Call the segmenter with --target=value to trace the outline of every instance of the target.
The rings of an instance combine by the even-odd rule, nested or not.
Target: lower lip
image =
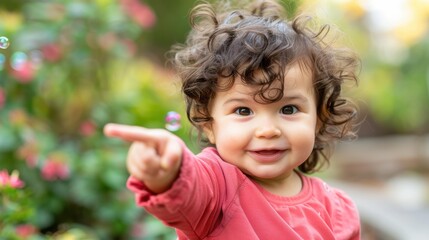
[[[280,150],[276,151],[250,151],[248,152],[251,157],[258,162],[265,163],[272,163],[276,162],[282,158],[285,152],[286,151]]]

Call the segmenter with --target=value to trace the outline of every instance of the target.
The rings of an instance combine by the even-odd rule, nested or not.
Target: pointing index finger
[[[145,142],[150,142],[162,140],[162,138],[158,133],[153,130],[147,129],[143,127],[118,124],[108,123],[110,124],[105,125],[104,130],[104,134],[109,137],[114,137],[119,138],[123,140],[132,142],[136,141]]]

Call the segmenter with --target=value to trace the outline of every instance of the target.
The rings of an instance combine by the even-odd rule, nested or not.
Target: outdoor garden
[[[158,128],[166,128],[166,113],[174,111],[182,116],[181,126],[173,131],[198,152],[198,145],[187,121],[178,79],[165,57],[172,44],[184,42],[189,28],[188,13],[196,1],[116,0],[0,0],[0,239],[175,239],[175,234],[135,205],[133,194],[124,186],[128,176],[125,165],[128,144],[103,136],[103,125],[112,122]],[[418,193],[403,193],[414,198],[405,200],[399,195],[380,194],[388,197],[394,206],[420,214],[421,219],[429,220],[429,2],[424,0],[392,1],[387,6],[385,1],[345,0],[283,0],[291,16],[304,9],[324,21],[336,24],[341,33],[340,42],[353,48],[360,54],[362,65],[358,87],[352,86],[346,91],[360,105],[359,139],[347,144],[340,144],[329,169],[320,176],[343,186],[358,197],[365,196],[367,189],[371,193],[402,185],[401,179],[418,188]],[[395,239],[383,232],[388,230],[377,223],[383,216],[367,215],[367,202],[357,202],[363,213],[365,239]]]

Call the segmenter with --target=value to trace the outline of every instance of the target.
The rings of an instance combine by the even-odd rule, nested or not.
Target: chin
[[[275,179],[281,176],[282,175],[281,173],[265,172],[256,172],[251,173],[248,173],[247,175],[252,178],[258,179],[262,179],[266,180]]]

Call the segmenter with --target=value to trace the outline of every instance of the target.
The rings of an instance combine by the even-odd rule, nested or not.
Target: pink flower
[[[24,182],[19,179],[19,174],[15,169],[10,176],[6,170],[2,170],[1,172],[0,170],[0,187],[5,186],[9,186],[13,188],[20,188],[24,187]]]
[[[16,68],[12,68],[11,73],[12,76],[17,79],[17,81],[21,82],[22,83],[27,83],[33,80],[35,76],[36,73],[35,68],[32,62],[27,60],[26,61],[19,65],[20,66]]]
[[[51,181],[61,179],[63,180],[68,178],[70,173],[68,166],[62,161],[61,160],[53,159],[47,159],[45,163],[41,170],[42,177],[46,180]]]
[[[23,239],[30,237],[32,235],[37,233],[37,228],[34,226],[30,224],[23,224],[18,226],[15,228],[16,234],[21,238],[25,238]]]
[[[6,99],[6,95],[3,89],[1,87],[0,90],[0,109],[3,108],[4,104],[5,106]]]
[[[155,14],[153,12],[147,5],[143,4],[138,0],[121,0],[120,3],[122,6],[125,12],[138,24],[143,27],[147,28],[151,27],[155,24],[156,18]]]
[[[96,125],[93,121],[89,120],[84,122],[80,125],[80,134],[84,136],[90,136],[94,134],[96,130]]]
[[[42,53],[42,54],[44,58],[45,59],[49,62],[56,62],[60,60],[62,56],[62,51],[61,47],[58,44],[52,43],[44,45],[41,49]]]

